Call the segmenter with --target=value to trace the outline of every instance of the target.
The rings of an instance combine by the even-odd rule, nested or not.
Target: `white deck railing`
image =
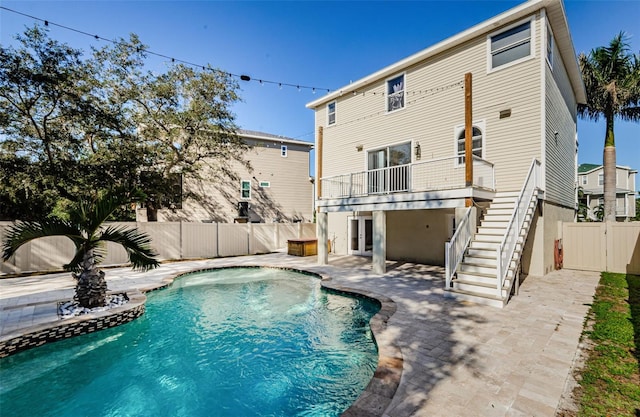
[[[465,167],[461,157],[456,156],[402,165],[321,178],[321,199],[358,197],[399,192],[422,192],[465,188]],[[495,182],[494,167],[492,163],[474,156],[473,179],[473,186],[495,190]]]
[[[539,186],[540,174],[540,162],[534,158],[531,165],[521,191],[517,198],[514,210],[508,223],[504,237],[497,250],[497,295],[501,298],[503,285],[506,278],[513,255],[518,242],[526,214]],[[516,279],[515,272],[513,279]]]
[[[445,243],[445,272],[446,284],[445,288],[449,289],[451,285],[451,280],[464,256],[464,254],[473,236],[473,222],[469,219],[473,209],[469,206],[450,241]]]

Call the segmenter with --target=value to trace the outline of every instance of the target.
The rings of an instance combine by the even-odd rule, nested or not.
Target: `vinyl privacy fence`
[[[624,223],[597,223],[563,223],[562,227],[563,251],[563,267],[567,269],[614,272],[619,273],[640,274],[640,222]]]
[[[125,223],[111,223],[110,225],[133,227],[145,232],[151,237],[153,246],[161,260],[174,260],[208,258],[267,253],[286,248],[288,239],[316,238],[315,223],[266,223],[254,224],[198,223],[176,222],[127,222]],[[12,259],[0,265],[0,273],[14,273],[59,270],[74,257],[74,246],[68,237],[48,237],[32,241],[20,248]],[[106,246],[107,253],[102,266],[127,264],[127,254],[122,247],[108,242]],[[0,221],[0,240],[4,240],[5,232],[12,223]]]

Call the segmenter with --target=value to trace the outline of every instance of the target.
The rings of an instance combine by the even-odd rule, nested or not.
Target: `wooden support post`
[[[320,199],[322,195],[322,179],[321,181],[322,175],[323,147],[323,127],[319,125],[318,129],[318,133],[316,143],[316,181],[317,191],[316,198]]]
[[[473,168],[472,139],[473,135],[472,108],[472,73],[465,73],[465,80],[464,88],[465,92],[465,185],[468,189],[473,186]],[[472,197],[467,197],[465,201],[465,206],[470,208],[473,204]]]

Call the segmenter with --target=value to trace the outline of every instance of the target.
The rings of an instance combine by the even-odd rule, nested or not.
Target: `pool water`
[[[235,416],[338,416],[354,402],[372,377],[377,364],[377,350],[367,323],[380,307],[375,302],[337,294],[321,289],[318,278],[290,271],[262,268],[232,268],[195,273],[177,279],[170,288],[148,294],[147,311],[141,318],[122,326],[42,346],[0,360],[0,415],[27,416]]]

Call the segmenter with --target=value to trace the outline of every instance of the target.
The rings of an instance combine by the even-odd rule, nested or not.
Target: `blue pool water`
[[[233,268],[191,274],[180,278],[169,288],[149,294],[146,315],[126,325],[50,344],[0,360],[0,416],[190,416],[337,416],[354,402],[373,375],[377,362],[377,351],[367,323],[380,307],[374,302],[340,295],[321,289],[317,278],[290,271],[259,268]]]

